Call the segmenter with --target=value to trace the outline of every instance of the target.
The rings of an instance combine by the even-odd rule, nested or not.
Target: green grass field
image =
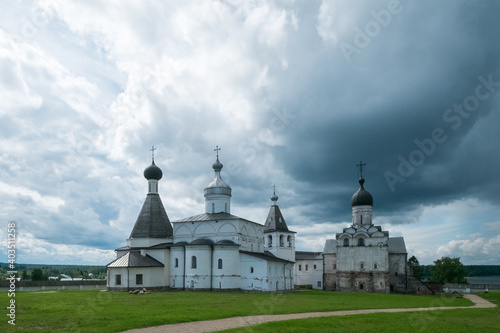
[[[408,308],[438,306],[468,306],[472,303],[466,299],[443,296],[424,296],[348,293],[313,291],[303,291],[280,294],[263,293],[213,292],[185,292],[155,293],[144,295],[131,295],[127,293],[92,291],[69,291],[45,292],[16,292],[16,327],[7,324],[8,317],[6,315],[0,324],[0,331],[73,332],[120,332],[128,329],[183,322],[262,314],[275,314],[356,309],[391,308]],[[498,308],[490,309],[437,311],[430,313],[382,314],[329,318],[273,323],[252,328],[253,331],[306,332],[323,332],[331,330],[332,326],[338,327],[338,331],[365,331],[366,326],[358,326],[365,323],[387,326],[382,331],[391,331],[394,324],[407,328],[414,323],[422,323],[417,327],[430,328],[449,317],[462,320],[474,327],[486,327],[494,320],[500,328]],[[7,293],[1,293],[0,300],[6,307],[9,301]],[[499,299],[500,293],[489,293],[487,297]]]

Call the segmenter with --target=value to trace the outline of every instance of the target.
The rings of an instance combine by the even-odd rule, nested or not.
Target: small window
[[[222,259],[218,259],[218,269],[222,269],[223,267],[223,263]]]
[[[360,223],[362,226],[363,222],[363,217],[364,216],[360,215]]]
[[[212,213],[215,213],[215,203],[212,203]]]
[[[225,203],[225,212],[227,213],[228,212],[227,207],[227,203]]]
[[[115,284],[117,285],[121,285],[121,274],[117,274],[115,277]]]
[[[280,247],[284,247],[284,236],[282,235],[280,235]]]
[[[254,268],[252,267],[250,267],[250,273],[254,273]]]
[[[317,287],[320,288],[321,288],[321,281],[317,281]]]
[[[179,263],[179,262],[178,258],[175,258],[175,267],[178,267]]]
[[[306,272],[308,269],[308,265],[306,263],[305,268]]]
[[[142,285],[143,283],[143,275],[141,274],[136,274],[136,285]]]
[[[360,290],[363,290],[364,288],[363,284],[361,282],[360,286]]]
[[[272,247],[272,235],[269,235],[268,238],[268,246],[271,247]]]
[[[291,237],[292,236],[288,236],[287,239],[287,246],[290,247],[292,246]]]
[[[314,269],[317,269],[317,265],[314,265]]]
[[[358,241],[358,246],[365,246],[365,243],[364,238],[359,238]]]
[[[374,269],[377,269],[378,267],[378,265],[376,264],[374,264]]]
[[[343,246],[349,246],[349,239],[347,238],[346,237],[343,241]]]
[[[300,264],[299,266],[299,271],[303,270],[302,269],[302,266]]]
[[[360,266],[361,269],[364,269],[364,263],[361,263]]]
[[[398,275],[398,273],[396,271],[395,274],[396,278]]]
[[[197,260],[196,256],[192,256],[191,261],[191,267],[192,269],[196,269],[197,267]]]
[[[337,265],[335,264],[333,264],[333,269],[337,269]]]

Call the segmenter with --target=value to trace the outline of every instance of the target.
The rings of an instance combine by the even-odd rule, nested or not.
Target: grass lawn
[[[300,291],[281,294],[228,292],[183,292],[155,293],[144,295],[131,295],[122,292],[80,291],[67,290],[55,292],[16,292],[16,325],[14,331],[12,326],[7,324],[8,317],[4,315],[0,327],[0,331],[73,332],[117,332],[129,329],[165,324],[251,315],[296,313],[303,312],[382,308],[407,308],[437,306],[468,306],[472,303],[466,299],[459,299],[449,296],[421,296],[357,293],[346,293],[315,291]],[[304,329],[296,332],[309,331],[319,324],[317,332],[324,331],[326,327],[331,328],[330,319],[322,319],[312,326],[305,324]],[[470,312],[474,311],[487,317],[494,313],[498,317],[498,310],[460,310],[456,317],[468,317]],[[396,321],[406,322],[408,317],[422,316],[421,321],[427,322],[425,315],[405,314],[393,315]],[[7,307],[9,301],[7,293],[1,293],[0,302]],[[273,331],[291,332],[289,328],[272,328]],[[380,314],[364,317],[376,321]],[[359,321],[353,317],[347,319],[353,322]],[[351,323],[345,323],[346,327],[352,328]],[[332,322],[336,323],[339,318],[335,318]],[[447,315],[452,311],[443,311]],[[273,325],[284,325],[282,322]]]
[[[250,327],[223,331],[224,333],[241,332],[261,332],[278,333],[282,332],[293,333],[305,332],[309,333],[322,332],[398,332],[447,332],[451,333],[470,332],[500,332],[500,308],[486,309],[464,309],[422,312],[365,314],[349,316],[316,318],[267,323]],[[487,294],[481,293],[480,296],[500,306],[500,292],[491,292]]]

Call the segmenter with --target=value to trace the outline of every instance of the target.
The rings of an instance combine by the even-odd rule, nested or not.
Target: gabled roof
[[[164,265],[160,262],[147,254],[144,256],[141,255],[140,251],[130,251],[124,255],[105,266],[109,268],[136,267],[164,267]]]
[[[257,258],[269,261],[281,262],[290,263],[295,263],[290,261],[283,259],[279,258],[275,256],[270,252],[269,251],[265,251],[264,253],[257,252],[253,252],[245,251],[240,250],[239,252],[243,254],[249,255]]]
[[[398,254],[407,254],[405,243],[403,237],[390,237],[388,240],[388,251],[389,253]]]
[[[168,217],[158,193],[148,193],[130,236],[130,238],[167,238],[173,236],[173,230]]]
[[[336,254],[336,243],[337,243],[335,239],[327,239],[324,247],[323,254]]]
[[[281,212],[278,205],[272,204],[265,223],[265,229],[264,227],[265,232],[278,231],[289,231],[285,221]]]

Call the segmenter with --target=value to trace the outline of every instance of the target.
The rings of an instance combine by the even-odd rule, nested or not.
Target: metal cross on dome
[[[152,153],[152,160],[154,163],[154,151],[157,150],[153,145],[152,148],[150,150]]]
[[[361,160],[360,163],[356,165],[359,169],[360,174],[360,178],[364,177],[363,176],[362,171],[363,173],[363,167],[366,166],[366,163],[363,163]]]
[[[215,152],[216,150],[217,158],[218,160],[218,152],[222,149],[220,148],[219,148],[218,144],[214,150]]]
[[[275,194],[276,185],[274,183],[272,187],[273,187],[273,194]]]

